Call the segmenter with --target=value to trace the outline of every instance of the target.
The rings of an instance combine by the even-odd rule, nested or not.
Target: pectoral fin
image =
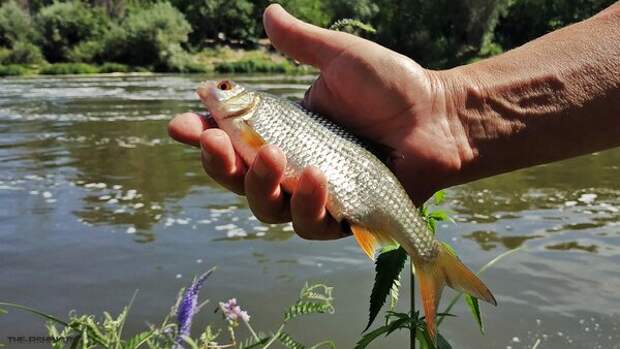
[[[244,142],[250,146],[255,149],[259,149],[261,147],[266,143],[262,137],[250,126],[247,123],[243,122],[241,124],[241,136]]]

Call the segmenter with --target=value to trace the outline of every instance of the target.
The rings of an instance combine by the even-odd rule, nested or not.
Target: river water
[[[209,324],[223,325],[219,314],[213,314],[213,304],[234,297],[251,314],[254,326],[267,332],[279,324],[283,308],[294,301],[306,280],[334,285],[336,313],[293,322],[290,332],[307,344],[333,338],[340,348],[352,348],[365,324],[370,290],[374,275],[373,266],[350,238],[332,242],[308,242],[296,237],[289,225],[265,225],[252,218],[244,199],[221,189],[202,173],[197,150],[172,142],[166,135],[166,123],[175,113],[201,109],[193,91],[203,76],[158,75],[140,76],[45,77],[0,79],[0,300],[24,304],[65,318],[70,311],[101,313],[106,310],[117,314],[139,289],[126,326],[129,334],[163,319],[176,299],[178,290],[211,266],[219,267],[203,290],[202,297],[212,300],[196,318],[194,330]],[[447,319],[440,330],[456,348],[531,348],[539,340],[538,348],[620,348],[620,157],[620,150],[612,150],[553,164],[532,168],[449,189],[444,207],[454,213],[456,224],[441,224],[439,236],[453,245],[463,260],[474,270],[506,250],[522,248],[494,266],[482,277],[500,302],[498,308],[482,305],[488,332],[482,336],[462,303],[453,310],[458,317]],[[46,346],[9,343],[8,337],[42,335],[46,333],[42,321],[22,312],[12,311],[0,318],[0,342],[9,348],[41,348]],[[292,98],[300,98],[313,77],[265,76],[234,78],[254,87]],[[408,336],[403,332],[377,342],[372,348],[406,347]],[[403,287],[398,310],[409,309],[407,287]]]

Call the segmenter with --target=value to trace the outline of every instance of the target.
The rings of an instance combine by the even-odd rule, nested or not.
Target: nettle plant
[[[192,322],[197,313],[207,305],[209,301],[199,302],[199,292],[215,268],[213,268],[197,278],[186,288],[181,290],[175,304],[168,315],[158,324],[150,324],[147,329],[129,337],[124,334],[123,329],[135,295],[127,306],[115,317],[106,311],[99,320],[95,315],[70,312],[68,321],[29,307],[12,303],[0,303],[0,315],[6,314],[9,308],[30,312],[46,321],[51,349],[79,348],[134,349],[142,348],[155,349],[218,349],[223,348],[250,349],[268,349],[276,343],[289,349],[302,349],[337,348],[333,341],[327,340],[308,346],[299,342],[285,330],[291,321],[313,314],[333,314],[335,310],[333,303],[333,288],[323,284],[305,285],[300,292],[297,301],[284,310],[281,325],[271,331],[257,331],[250,322],[250,315],[242,309],[235,298],[219,303],[215,309],[222,314],[225,326],[217,328],[209,324],[196,336],[191,335]],[[376,273],[374,285],[371,292],[368,322],[361,338],[355,345],[355,349],[362,349],[380,338],[404,329],[410,331],[410,348],[433,349],[451,349],[450,343],[439,333],[435,342],[431,339],[422,315],[415,308],[415,280],[412,274],[410,283],[411,307],[409,312],[396,312],[401,276],[408,258],[406,252],[398,246],[394,246],[380,253],[376,261]],[[454,297],[443,311],[436,316],[438,329],[446,317],[455,316],[449,313],[462,296],[483,334],[484,326],[477,299],[467,295],[459,294]],[[438,209],[432,210],[425,206],[420,209],[431,230],[435,233],[438,222],[451,220],[446,212]],[[385,313],[383,325],[368,331],[387,301],[390,307]],[[485,265],[478,273],[483,272],[502,258],[516,250],[510,250],[500,255]],[[444,199],[443,191],[433,197],[434,206],[441,204]],[[242,325],[247,329],[248,337],[242,339],[239,329]]]
[[[357,343],[354,349],[363,349],[382,336],[388,336],[398,330],[407,329],[410,334],[410,348],[416,348],[417,343],[421,349],[448,349],[453,347],[439,331],[436,340],[432,338],[427,329],[424,317],[415,307],[415,279],[413,267],[407,269],[412,271],[410,281],[410,298],[411,310],[406,313],[396,311],[401,285],[401,274],[408,260],[408,256],[405,250],[397,245],[384,250],[377,258],[375,268],[376,272],[374,285],[370,296],[369,319],[361,339]],[[431,203],[421,207],[420,212],[432,232],[436,234],[438,223],[444,221],[454,222],[447,211],[437,208],[445,201],[445,195],[443,191],[439,191],[434,195]],[[446,317],[455,317],[450,312],[462,297],[483,335],[485,330],[483,319],[478,300],[468,294],[460,293],[451,299],[444,311],[437,314],[436,325],[438,329]],[[389,298],[389,309],[385,312],[384,324],[368,332],[383,307]],[[516,249],[504,252],[486,264],[478,271],[478,275],[506,256],[516,251]],[[450,251],[456,255],[454,248],[447,243],[443,242]]]

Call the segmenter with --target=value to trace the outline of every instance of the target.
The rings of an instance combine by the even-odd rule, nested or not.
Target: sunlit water
[[[138,288],[138,294],[128,321],[129,333],[161,320],[174,302],[179,289],[213,264],[219,267],[202,293],[214,303],[234,296],[250,314],[256,327],[268,331],[279,323],[282,309],[294,300],[306,280],[321,281],[335,286],[336,313],[294,323],[292,332],[307,344],[333,338],[340,348],[352,348],[365,324],[374,268],[350,238],[334,242],[306,242],[295,236],[289,225],[263,225],[251,216],[244,199],[219,188],[202,173],[198,151],[167,139],[166,123],[174,113],[200,109],[193,92],[201,76],[157,76],[0,79],[0,301],[12,301],[65,317],[72,308],[80,312],[118,312]],[[616,150],[516,172],[448,190],[446,208],[455,213],[457,223],[440,226],[440,237],[450,242],[473,270],[507,249],[522,248],[483,275],[501,305],[496,308],[483,305],[488,334],[482,336],[462,304],[454,310],[458,317],[446,320],[440,331],[458,348],[530,348],[539,340],[539,348],[619,348],[620,336],[620,151]],[[253,87],[299,99],[313,77],[237,77]],[[43,321],[13,310],[0,318],[0,341],[9,347],[7,336],[44,335]],[[373,348],[405,347],[408,336],[404,332],[378,342]],[[207,305],[193,327],[198,330],[208,322],[222,324],[220,317]],[[399,309],[408,309],[408,291],[403,289]]]

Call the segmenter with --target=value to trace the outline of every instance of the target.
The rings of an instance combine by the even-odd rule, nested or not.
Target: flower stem
[[[259,341],[260,339],[249,323],[249,322],[244,319],[242,319],[242,320],[252,335],[256,341]]]

